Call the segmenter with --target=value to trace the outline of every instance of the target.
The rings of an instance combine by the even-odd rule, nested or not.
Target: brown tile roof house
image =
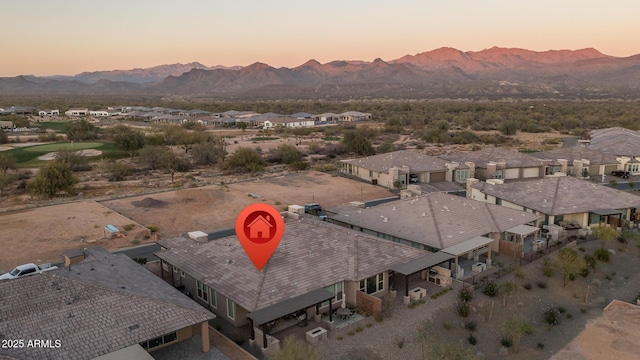
[[[624,156],[640,156],[640,132],[619,127],[594,130],[591,133],[591,139],[588,148],[593,150],[597,150],[605,153]]]
[[[623,209],[640,207],[640,196],[627,193],[588,181],[566,176],[528,180],[493,185],[489,183],[481,182],[471,186],[482,193],[549,215],[563,215],[590,212],[603,209]]]
[[[435,157],[409,150],[401,150],[357,159],[341,160],[341,166],[342,172],[354,175],[368,181],[390,188],[394,188],[394,181],[398,180],[403,184],[409,183],[409,174],[413,174],[419,177],[420,182],[427,183],[441,182],[447,180],[447,170],[446,161]]]
[[[344,206],[328,210],[335,215],[329,215],[330,220],[339,223],[349,224],[353,226],[404,240],[425,246],[431,250],[441,250],[490,233],[501,233],[517,226],[538,220],[539,216],[528,212],[505,208],[500,206],[481,202],[454,195],[437,193],[428,195],[404,199],[369,208],[363,209],[350,206]]]
[[[249,312],[258,310],[342,281],[359,281],[383,272],[395,265],[412,260],[425,254],[424,251],[380,239],[320,221],[304,218],[297,220],[288,221],[281,242],[262,271],[257,271],[235,236],[227,237],[206,242],[197,242],[185,236],[157,241],[165,249],[155,254],[161,259],[208,286]],[[243,317],[238,327],[248,322]]]
[[[0,332],[3,339],[40,339],[61,340],[58,348],[40,348],[0,349],[0,354],[21,359],[47,358],[56,359],[87,359],[111,353],[177,332],[175,340],[185,338],[181,332],[186,329],[189,334],[195,325],[195,332],[215,316],[201,307],[174,288],[124,255],[109,254],[106,250],[89,249],[90,260],[71,266],[71,271],[66,268],[0,283]]]
[[[481,149],[481,150],[457,154],[441,155],[440,158],[461,163],[475,163],[475,177],[482,180],[495,178],[504,180],[523,178],[534,178],[544,176],[542,161],[531,155],[508,149],[491,147]]]

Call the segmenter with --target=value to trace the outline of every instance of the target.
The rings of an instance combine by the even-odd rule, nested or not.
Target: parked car
[[[57,269],[56,265],[52,267],[50,263],[38,265],[32,263],[28,263],[19,266],[7,273],[0,275],[0,280],[17,279],[15,278],[31,275]]]
[[[418,175],[414,174],[410,174],[409,177],[409,182],[412,183],[417,183],[419,182],[419,178]]]
[[[611,172],[611,175],[625,179],[629,178],[630,174],[628,171],[618,170]]]

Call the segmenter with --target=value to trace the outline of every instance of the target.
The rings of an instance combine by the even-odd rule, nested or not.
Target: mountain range
[[[322,64],[314,59],[294,68],[277,68],[258,62],[245,67],[208,67],[199,63],[164,65],[143,69],[87,72],[72,76],[34,77],[24,76],[0,78],[0,94],[121,94],[156,96],[179,96],[230,99],[268,99],[272,98],[327,99],[370,98],[507,98],[519,97],[566,98],[637,98],[640,87],[640,55],[625,57],[608,56],[592,48],[577,50],[554,50],[539,52],[523,49],[494,47],[483,51],[465,52],[451,48],[442,48],[413,55],[407,55],[393,61],[334,61]]]

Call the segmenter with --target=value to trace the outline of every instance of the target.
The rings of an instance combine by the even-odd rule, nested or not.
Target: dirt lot
[[[159,228],[158,237],[169,237],[195,230],[210,231],[221,228],[233,227],[236,215],[248,204],[256,202],[265,202],[283,210],[290,204],[302,204],[314,201],[328,207],[352,201],[387,197],[393,195],[383,188],[339,177],[312,171],[312,172],[239,182],[225,186],[213,185],[104,201],[99,203],[89,200],[0,214],[1,238],[3,250],[0,254],[0,270],[8,270],[21,263],[39,261],[59,261],[62,254],[73,249],[80,249],[90,246],[102,246],[112,249],[154,241],[153,237],[145,237],[148,233],[143,226],[154,225]],[[120,227],[126,224],[139,224],[127,233],[126,237],[106,240],[103,228],[108,224]]]

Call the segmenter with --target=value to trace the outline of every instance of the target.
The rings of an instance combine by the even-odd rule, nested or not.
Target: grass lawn
[[[70,121],[67,121],[63,122],[41,122],[36,124],[37,126],[42,127],[46,129],[50,129],[60,133],[66,133],[67,126],[72,122]]]
[[[112,143],[88,142],[82,142],[78,143],[55,143],[18,148],[4,152],[4,153],[13,155],[16,161],[18,167],[38,167],[44,165],[47,161],[40,160],[37,158],[48,153],[57,151],[61,149],[66,150],[73,150],[94,149],[102,151],[102,155],[94,157],[89,157],[86,159],[90,162],[95,161],[101,158],[116,159],[127,157],[128,155],[125,151],[115,148]]]

